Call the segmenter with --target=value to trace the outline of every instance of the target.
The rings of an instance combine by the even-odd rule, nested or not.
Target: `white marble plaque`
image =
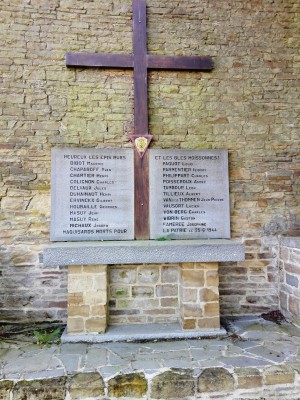
[[[160,238],[181,239],[214,238],[230,238],[229,182],[228,177],[228,150],[168,150],[152,149],[149,151],[150,159],[150,239],[156,239]]]
[[[113,240],[134,240],[134,155],[132,149],[96,149],[74,148],[58,148],[52,150],[52,179],[51,202],[51,241]]]

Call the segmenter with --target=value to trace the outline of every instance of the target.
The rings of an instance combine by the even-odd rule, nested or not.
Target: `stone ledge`
[[[95,242],[72,242],[54,243],[44,247],[43,262],[45,266],[56,266],[110,264],[136,264],[196,262],[220,262],[243,261],[245,252],[243,244],[235,241],[222,239],[209,239],[205,240],[185,240],[163,241],[117,241]]]
[[[141,340],[145,341],[162,340],[195,339],[216,338],[225,337],[227,333],[225,329],[221,328],[216,330],[203,330],[199,331],[195,330],[182,330],[179,324],[175,323],[171,324],[141,324],[109,326],[106,332],[101,334],[68,334],[66,327],[66,329],[61,337],[61,343],[99,343],[118,342],[137,341]]]

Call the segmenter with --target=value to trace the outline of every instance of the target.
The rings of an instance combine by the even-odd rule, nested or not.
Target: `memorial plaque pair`
[[[131,240],[135,239],[134,228],[134,154],[132,149],[100,149],[61,148],[52,150],[52,200],[51,241],[112,240]],[[150,239],[161,239],[230,238],[228,167],[228,155],[226,150],[171,150],[151,149],[149,153],[149,167],[150,197],[149,201]]]

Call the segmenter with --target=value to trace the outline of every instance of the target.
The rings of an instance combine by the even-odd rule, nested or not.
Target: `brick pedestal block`
[[[152,275],[158,278],[148,281],[141,287],[131,278],[127,278],[137,275],[135,267],[119,268],[117,276],[119,283],[122,283],[123,291],[126,295],[126,301],[122,300],[122,316],[134,311],[133,304],[142,299],[141,310],[136,310],[139,314],[130,322],[143,323],[148,314],[153,319],[156,315],[155,323],[164,323],[173,322],[174,318],[180,323],[183,330],[220,330],[219,294],[218,287],[218,263],[210,263],[184,263],[168,268],[167,265],[153,267],[157,273]],[[82,334],[105,333],[109,321],[108,310],[108,299],[114,292],[108,281],[107,265],[87,265],[83,266],[68,266],[68,334]],[[129,321],[118,319],[118,325],[126,325]],[[110,278],[113,282],[116,270],[112,269],[113,273],[110,273]],[[143,267],[139,266],[139,275],[143,276]],[[171,302],[175,303],[172,308],[166,303]],[[180,311],[174,313],[173,308]],[[111,313],[116,313],[112,308]],[[147,296],[141,296],[146,292]],[[144,293],[140,293],[142,288]]]
[[[181,264],[180,295],[179,301],[180,305],[180,321],[183,329],[192,330],[204,330],[206,329],[211,330],[220,329],[219,293],[218,286],[219,282],[218,273],[218,263],[212,263],[185,263]]]
[[[104,333],[107,326],[107,265],[102,265],[90,266],[87,265],[83,266],[68,266],[68,318],[67,325],[69,334],[90,333]]]

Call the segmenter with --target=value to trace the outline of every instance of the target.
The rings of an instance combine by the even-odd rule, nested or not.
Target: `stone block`
[[[199,298],[200,302],[211,302],[218,301],[219,299],[219,294],[217,289],[214,290],[206,288],[202,288],[204,289],[200,289],[199,294]]]
[[[97,373],[78,373],[71,378],[70,383],[70,387],[69,389],[71,400],[79,400],[87,398],[98,398],[104,395],[104,382],[101,376]]]
[[[138,268],[138,275],[137,275],[139,284],[140,283],[147,284],[153,284],[158,282],[159,280],[159,267],[153,266],[155,267],[147,266],[143,266]]]
[[[93,279],[93,289],[98,290],[106,290],[107,288],[107,282],[106,275],[101,274],[100,276],[94,276]]]
[[[188,288],[183,288],[182,291],[182,302],[187,303],[193,303],[197,301],[198,297],[198,289]]]
[[[160,302],[161,307],[178,307],[178,299],[176,298],[162,298],[161,297]]]
[[[182,319],[181,323],[182,329],[187,330],[192,330],[196,329],[196,319],[189,319],[185,318],[183,319]]]
[[[132,287],[132,297],[147,298],[155,297],[154,296],[154,288],[149,286],[136,286]]]
[[[272,366],[264,368],[263,371],[264,378],[267,385],[288,384],[294,383],[295,377],[295,373],[289,366],[285,365],[274,365],[276,366]]]
[[[206,368],[201,374],[198,380],[198,390],[200,393],[211,392],[230,392],[234,390],[234,381],[233,377],[226,369],[217,367],[218,368]]]
[[[219,279],[218,270],[214,271],[208,270],[210,271],[206,271],[205,276],[205,282],[207,287],[218,287],[219,283]]]
[[[71,334],[80,333],[84,332],[84,322],[83,318],[73,317],[68,317],[67,325],[68,333]]]
[[[93,317],[97,317],[95,316],[102,317],[106,317],[107,315],[107,306],[105,305],[102,305],[98,306],[91,306],[90,309],[90,316]]]
[[[11,389],[13,388],[13,381],[6,380],[2,380],[1,382],[0,380],[0,398],[3,400],[10,400],[11,397],[10,396]]]
[[[97,305],[106,304],[107,302],[107,291],[105,290],[100,290],[96,291],[85,291],[83,294],[84,304],[89,305]]]
[[[258,370],[254,368],[238,368],[234,370],[234,372],[237,378],[237,389],[246,389],[257,388],[262,386],[262,376]]]
[[[107,268],[107,266],[105,265],[85,265],[87,266],[83,266],[83,272],[89,274],[94,274],[92,275],[99,274],[106,274]]]
[[[119,298],[125,298],[129,297],[129,288],[131,288],[127,285],[128,286],[115,285],[111,285],[110,288],[110,297],[118,299]]]
[[[73,306],[69,305],[68,308],[68,316],[71,317],[77,316],[78,317],[88,317],[90,313],[90,307],[88,306]]]
[[[183,288],[184,287],[200,287],[204,286],[204,272],[202,271],[186,270],[182,270],[182,276],[181,274]]]
[[[197,328],[201,330],[201,329],[208,330],[215,330],[220,329],[220,318],[218,317],[213,317],[211,318],[201,318],[197,320]]]
[[[289,311],[295,315],[295,316],[299,316],[300,312],[300,299],[294,296],[290,295],[288,299],[288,305]]]
[[[116,376],[108,381],[108,395],[111,397],[122,398],[126,397],[127,398],[141,398],[145,396],[148,388],[148,384],[144,374],[138,373],[132,373],[130,374],[124,374]]]
[[[69,293],[68,296],[68,302],[69,306],[75,306],[82,305],[83,301],[83,294],[82,292],[79,292],[75,293]]]
[[[186,370],[175,370],[173,371],[167,371],[159,374],[152,379],[151,392],[151,398],[156,399],[181,399],[188,398],[189,396],[194,398],[195,394],[196,383],[191,370]]]
[[[174,266],[170,266],[164,265],[162,266],[161,275],[161,279],[162,283],[175,283],[179,281],[179,272],[178,267]]]
[[[156,296],[159,297],[163,297],[178,296],[178,285],[175,285],[167,284],[165,285],[157,285],[156,288]]]
[[[69,267],[68,265],[68,274],[70,275],[74,275],[72,274],[78,275],[82,273],[83,269],[83,267],[81,266],[73,265],[75,266],[70,265]]]
[[[110,268],[110,273],[109,282],[112,283],[116,283],[129,284],[136,283],[137,275],[137,273],[136,268],[125,268],[127,267],[121,268],[112,268],[114,267]]]
[[[298,288],[299,282],[299,280],[297,276],[291,275],[287,273],[286,274],[286,284],[294,287]]]
[[[85,331],[91,333],[104,333],[106,330],[107,326],[107,322],[106,317],[92,317],[94,318],[90,318],[85,321]]]
[[[82,274],[83,275],[74,275],[72,274],[68,276],[68,292],[71,293],[89,290],[93,287],[93,277]]]
[[[197,318],[201,318],[203,316],[203,312],[202,307],[198,304],[183,304],[181,308],[183,313],[183,316],[186,318],[193,317]]]
[[[40,380],[24,381],[20,381],[15,385],[14,390],[13,399],[16,400],[47,400],[51,399],[60,400],[65,400],[66,392],[66,377],[61,377],[59,378],[53,378]]]
[[[212,303],[208,303],[204,305],[204,316],[207,317],[214,317],[219,316],[220,312],[219,307],[219,302],[216,302]]]

